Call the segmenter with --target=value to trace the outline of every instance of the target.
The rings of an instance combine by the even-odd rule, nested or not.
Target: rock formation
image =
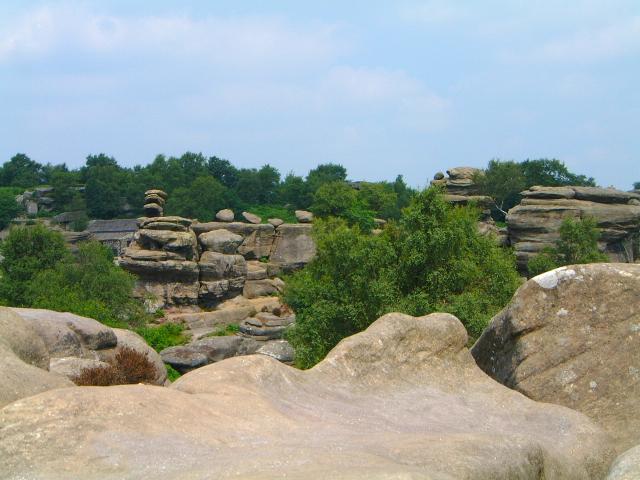
[[[640,445],[637,446],[632,448],[625,452],[616,459],[612,465],[608,474],[605,480],[635,480],[640,479]]]
[[[74,386],[68,377],[76,376],[82,368],[98,365],[113,358],[118,350],[125,345],[144,354],[154,363],[157,374],[154,382],[161,386],[166,380],[166,370],[160,356],[147,345],[143,339],[132,331],[110,328],[92,319],[68,313],[55,312],[47,310],[0,307],[0,393],[0,406],[50,389]]]
[[[633,262],[638,254],[633,245],[640,233],[640,205],[635,202],[640,201],[640,195],[608,188],[586,187],[533,187],[522,193],[523,199],[520,204],[510,210],[507,216],[507,224],[511,244],[515,247],[519,269],[526,271],[528,261],[545,247],[553,246],[559,238],[559,229],[565,218],[580,219],[593,216],[601,232],[600,247],[615,262]]]
[[[150,309],[172,306],[200,305],[214,308],[218,303],[243,293],[250,298],[277,293],[279,288],[276,275],[303,267],[315,255],[315,246],[311,236],[311,224],[285,224],[274,220],[268,224],[260,224],[260,218],[244,211],[242,215],[253,223],[233,222],[234,214],[230,209],[218,211],[216,217],[222,221],[199,223],[182,217],[162,216],[144,217],[139,220],[139,228],[131,245],[124,252],[119,262],[122,267],[138,276],[136,295],[146,300]],[[161,213],[167,195],[159,190],[150,190],[145,193],[145,212]]]
[[[615,439],[618,453],[640,443],[640,295],[640,264],[591,264],[563,267],[535,277],[519,288],[509,305],[495,317],[471,350],[478,364],[486,373],[505,385],[521,392],[534,400],[562,405],[584,413],[602,425]]]
[[[164,191],[155,189],[145,191],[144,208],[144,212],[147,217],[162,217],[164,214],[164,207],[167,195]]]
[[[49,391],[7,406],[0,411],[0,471],[9,478],[156,478],[160,479],[205,478],[334,478],[367,479],[412,478],[445,480],[460,479],[602,479],[612,458],[605,434],[584,415],[556,405],[537,403],[491,380],[479,370],[465,346],[468,337],[461,323],[448,313],[418,318],[390,313],[372,324],[366,331],[342,341],[320,364],[308,371],[295,370],[264,355],[231,358],[186,374],[169,388],[138,385],[94,388],[82,387]]]

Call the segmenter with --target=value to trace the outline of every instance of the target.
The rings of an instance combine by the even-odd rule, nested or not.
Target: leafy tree
[[[394,190],[392,185],[386,182],[368,183],[370,182],[362,182],[359,190],[358,195],[367,209],[373,211],[376,216],[386,219],[399,217],[398,200],[398,195]]]
[[[210,174],[226,187],[232,189],[237,185],[238,179],[238,170],[228,161],[214,156],[209,158],[208,163],[208,169]]]
[[[504,216],[508,210],[519,202],[520,198],[519,192],[527,188],[527,181],[519,163],[511,161],[490,160],[487,168],[483,173],[475,175],[474,180],[483,194],[493,198],[496,209]]]
[[[370,235],[337,219],[321,221],[313,228],[317,246],[317,256],[303,271],[295,273],[287,282],[283,299],[296,310],[297,323],[287,335],[295,350],[298,366],[306,368],[318,362],[341,339],[365,328],[381,315],[390,311],[398,311],[414,315],[423,315],[436,311],[452,312],[465,324],[472,338],[477,337],[493,315],[508,302],[519,283],[513,254],[498,247],[492,239],[477,233],[478,211],[470,207],[454,207],[445,202],[438,188],[433,187],[418,194],[404,211],[398,224],[389,224],[380,236]]]
[[[312,197],[309,192],[308,186],[303,178],[290,172],[281,183],[279,189],[279,197],[282,203],[286,205],[290,205],[295,208],[300,209],[306,209],[311,205]]]
[[[0,248],[0,252],[4,258],[0,265],[0,296],[6,304],[14,306],[29,306],[29,298],[27,292],[28,285],[39,272],[51,268],[59,262],[68,257],[69,253],[64,243],[64,239],[60,233],[48,229],[39,224],[32,226],[16,227],[12,229]]]
[[[409,205],[410,201],[416,193],[414,190],[407,186],[402,175],[398,175],[395,180],[393,184],[393,189],[397,196],[397,209],[396,209],[398,216],[402,209]]]
[[[636,182],[633,184],[633,188],[636,190],[640,190],[640,182]]]
[[[16,194],[10,189],[0,188],[0,229],[6,228],[10,223],[20,212],[20,208],[16,201]]]
[[[394,304],[396,293],[393,277],[393,263],[395,259],[393,247],[386,237],[362,234],[357,227],[351,228],[342,220],[333,218],[325,221],[315,221],[313,233],[317,246],[317,256],[308,266],[288,279],[284,299],[296,312],[296,324],[287,336],[296,351],[297,365],[308,369],[320,360],[343,338],[363,330],[375,319],[388,311],[388,306]]]
[[[347,173],[346,168],[337,164],[330,163],[326,164],[322,164],[309,172],[306,179],[310,193],[315,193],[322,184],[333,182],[345,182],[347,178]]]
[[[85,179],[85,196],[86,204],[89,216],[93,218],[108,219],[116,217],[121,211],[125,192],[124,183],[125,178],[121,169],[118,165],[115,159],[104,154],[97,155],[88,155],[86,165],[81,171],[81,177]]]
[[[32,307],[61,311],[66,311],[95,319],[110,326],[123,327],[141,322],[145,315],[142,305],[132,297],[134,277],[114,264],[111,250],[97,242],[87,242],[79,245],[77,256],[67,256],[50,267],[37,273],[28,284],[28,294]]]
[[[257,201],[262,204],[271,204],[276,202],[277,198],[280,181],[280,174],[277,169],[267,164],[260,168],[257,173],[258,184]]]
[[[604,262],[608,260],[607,256],[599,250],[598,241],[600,234],[595,219],[589,217],[576,220],[569,218],[564,220],[559,230],[560,236],[554,248],[547,248],[528,262],[528,268],[530,275],[534,276],[564,265],[569,265],[600,262]]]
[[[344,181],[336,181],[322,184],[314,194],[314,199],[311,210],[314,214],[321,218],[333,216],[342,218],[346,220],[352,225],[359,225],[362,230],[370,230],[373,226],[373,222],[374,212],[368,209],[363,201],[359,199],[357,191]]]
[[[217,211],[228,206],[228,190],[217,180],[208,174],[203,176],[196,178],[187,189],[182,187],[175,190],[168,200],[166,207],[166,212],[172,215],[178,215],[190,218],[197,218],[201,221],[209,221],[214,219]]]
[[[49,182],[53,188],[52,196],[55,202],[55,206],[56,210],[61,211],[69,210],[71,209],[68,207],[77,205],[77,200],[80,195],[77,189],[74,188],[78,182],[78,176],[76,172],[70,172],[65,169],[53,169],[49,174]]]
[[[520,164],[525,180],[526,188],[536,185],[549,186],[563,186],[567,185],[576,186],[595,186],[594,178],[571,173],[562,161],[555,159],[537,159],[535,160],[526,160]]]
[[[23,188],[30,188],[42,184],[44,179],[43,166],[32,160],[26,155],[22,153],[18,153],[12,157],[9,161],[4,164],[0,170],[0,186],[14,186]]]

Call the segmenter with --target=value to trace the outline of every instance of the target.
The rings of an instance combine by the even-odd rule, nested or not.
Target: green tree
[[[59,211],[65,211],[70,210],[69,206],[74,206],[78,204],[78,198],[81,195],[75,187],[79,181],[77,172],[70,172],[66,169],[52,169],[49,175],[49,182],[53,188],[52,196],[55,202],[55,209]]]
[[[196,178],[190,186],[185,188],[181,187],[175,190],[168,200],[166,207],[166,213],[173,215],[178,215],[190,218],[196,218],[202,221],[209,221],[214,219],[217,211],[228,206],[228,191],[218,180],[207,174],[207,175]]]
[[[520,164],[514,161],[502,161],[494,159],[490,161],[486,170],[482,173],[475,175],[474,180],[482,194],[492,197],[496,208],[503,218],[506,214],[508,210],[520,201],[520,192],[527,188],[527,181]]]
[[[314,199],[311,210],[314,214],[321,218],[333,216],[342,218],[346,220],[352,225],[359,225],[362,230],[370,230],[373,226],[374,211],[368,209],[364,202],[358,196],[358,192],[344,181],[336,181],[322,184],[314,194]]]
[[[416,195],[409,206],[404,211],[398,224],[388,224],[381,235],[370,235],[357,227],[349,227],[343,220],[331,219],[314,226],[317,249],[317,257],[302,271],[294,274],[287,282],[283,299],[296,310],[296,324],[287,335],[295,349],[298,366],[306,368],[320,361],[340,339],[362,330],[384,313],[398,311],[414,315],[423,315],[436,311],[452,312],[464,323],[472,339],[477,337],[493,315],[506,304],[519,284],[513,253],[502,249],[490,238],[479,234],[477,230],[478,211],[470,207],[454,207],[445,202],[438,188],[433,187]]]
[[[82,171],[82,177],[86,180],[85,191],[85,196],[86,204],[89,216],[93,218],[108,219],[117,217],[121,213],[125,191],[122,171],[114,159],[103,154],[97,155],[88,155],[86,165]]]
[[[290,172],[281,183],[279,189],[279,197],[282,203],[298,209],[306,209],[311,205],[312,197],[309,192],[308,186],[303,178],[294,174],[293,172]]]
[[[18,153],[12,157],[9,161],[4,164],[0,170],[0,186],[14,186],[24,188],[30,188],[42,184],[44,179],[43,166],[29,158],[26,154]]]
[[[142,304],[133,298],[134,277],[114,264],[111,250],[97,242],[87,242],[79,245],[78,252],[76,256],[68,256],[50,267],[36,274],[28,284],[28,295],[32,307],[61,311],[66,311],[95,319],[110,326],[121,327],[141,323],[145,317]]]
[[[6,228],[10,223],[20,212],[20,208],[16,201],[16,194],[10,189],[0,188],[0,229]]]
[[[386,182],[378,182],[374,183],[366,182],[362,182],[358,194],[359,198],[367,209],[373,211],[376,216],[386,219],[395,218],[399,218],[398,200],[398,196],[392,185]]]
[[[314,194],[320,186],[326,183],[335,182],[345,182],[347,178],[347,173],[346,168],[337,164],[330,163],[318,165],[315,169],[313,169],[309,172],[306,179],[309,191]]]
[[[214,156],[209,158],[207,165],[210,174],[226,187],[232,189],[237,185],[238,179],[238,170],[228,161]]]
[[[395,302],[396,293],[392,272],[395,255],[392,245],[385,236],[363,235],[357,227],[348,227],[344,220],[332,218],[325,221],[317,220],[314,224],[313,234],[317,245],[317,256],[308,266],[288,279],[284,299],[296,312],[296,326],[286,335],[296,350],[297,365],[303,368],[309,368],[319,361],[343,338],[365,329],[374,319],[387,312],[387,307]]]
[[[608,261],[607,256],[599,250],[598,243],[600,233],[595,218],[588,217],[583,219],[575,219],[568,218],[563,221],[559,230],[560,237],[554,248],[547,248],[528,262],[528,268],[530,275],[534,276],[561,266],[587,263],[604,262]]]
[[[0,296],[6,304],[14,306],[29,306],[29,299],[27,291],[28,285],[39,272],[51,268],[59,262],[68,257],[69,253],[64,243],[64,239],[60,233],[48,229],[39,224],[32,226],[14,227],[0,247],[0,252],[4,258],[0,265]]]
[[[556,159],[538,159],[534,160],[526,160],[520,164],[525,180],[526,188],[536,185],[547,186],[596,186],[595,182],[592,177],[588,177],[570,172],[564,163]]]

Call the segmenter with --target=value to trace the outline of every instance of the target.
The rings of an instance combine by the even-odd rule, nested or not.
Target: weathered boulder
[[[268,278],[261,280],[248,280],[244,283],[243,290],[243,296],[248,299],[251,299],[266,296],[277,295],[279,291],[276,285],[273,280]]]
[[[472,349],[472,353],[481,369],[498,381],[538,401],[559,404],[584,413],[602,425],[615,439],[618,451],[622,451],[640,442],[640,296],[640,264],[591,264],[563,267],[535,277],[519,288],[509,305],[494,318]]]
[[[197,241],[193,232],[184,232],[172,230],[159,230],[141,229],[133,236],[137,242],[143,249],[158,250],[163,250],[171,252],[178,252],[184,254],[189,260],[197,256]]]
[[[233,222],[234,220],[234,212],[230,209],[225,209],[218,211],[216,214],[216,219],[222,222]]]
[[[611,261],[624,262],[631,262],[635,261],[633,243],[634,239],[640,232],[640,206],[629,204],[639,196],[631,192],[624,192],[613,189],[590,187],[534,187],[521,193],[523,199],[520,204],[509,210],[506,218],[511,245],[515,247],[518,264],[521,271],[526,271],[528,261],[545,247],[553,246],[560,237],[559,230],[563,221],[568,218],[575,219],[594,218],[601,232],[600,245],[601,250],[608,254]]]
[[[276,228],[284,223],[284,220],[283,220],[279,218],[269,218],[268,221],[268,223],[272,225]]]
[[[242,215],[244,219],[248,222],[252,224],[260,224],[262,220],[261,217],[258,216],[249,212],[242,212]]]
[[[474,179],[476,175],[482,173],[482,170],[474,167],[456,167],[447,170],[448,177],[445,177],[440,171],[435,175],[432,184],[443,185],[447,193],[452,195],[463,196],[477,195],[479,191]]]
[[[286,364],[292,364],[294,360],[295,354],[293,347],[285,340],[272,340],[264,343],[256,352],[258,354],[266,355]]]
[[[628,450],[619,456],[613,463],[605,480],[636,480],[640,479],[640,444]]]
[[[262,262],[253,260],[255,261],[247,261],[247,280],[262,280],[268,278],[268,272],[267,265]]]
[[[187,373],[168,388],[139,385],[73,388],[47,392],[4,407],[0,412],[0,470],[9,478],[61,479],[72,476],[86,478],[325,478],[370,479],[407,478],[445,480],[472,478],[477,480],[602,479],[611,459],[606,435],[584,415],[559,406],[535,402],[483,376],[465,347],[467,336],[462,324],[447,313],[418,318],[391,313],[378,320],[364,332],[342,341],[319,365],[308,371],[295,370],[265,355],[234,357]]]
[[[249,260],[252,259],[259,259],[270,255],[274,240],[274,227],[270,224],[256,225],[256,228],[248,235],[247,235],[238,249],[238,253],[239,253]]]
[[[296,210],[295,213],[296,218],[299,223],[312,223],[313,221],[313,213],[308,211],[302,210]]]
[[[45,344],[31,324],[9,308],[0,307],[0,407],[20,399],[52,389],[73,386],[73,383],[63,376],[48,371],[50,358]],[[0,455],[0,467],[2,462]]]
[[[243,237],[233,233],[225,229],[221,229],[201,234],[198,238],[201,244],[205,250],[222,253],[223,254],[235,254],[238,248],[243,241]]]
[[[163,216],[164,211],[162,205],[159,204],[154,202],[149,202],[151,203],[145,203],[143,209],[145,216],[152,217],[159,217]]]
[[[270,262],[277,265],[285,272],[290,272],[301,268],[311,261],[315,255],[316,250],[316,246],[312,236],[312,230],[313,226],[310,224],[283,224],[277,229],[270,257]]]
[[[295,316],[293,315],[282,317],[277,316],[272,313],[260,312],[255,317],[246,319],[239,324],[239,330],[243,335],[254,338],[258,340],[277,339],[281,339],[286,329],[295,322]]]
[[[73,381],[75,378],[80,376],[83,370],[88,369],[109,367],[108,363],[96,359],[73,357],[64,357],[60,358],[52,358],[49,367],[50,372],[64,376]]]
[[[164,350],[160,354],[163,360],[181,373],[185,373],[194,369],[232,357],[253,354],[265,343],[253,339],[235,335],[228,336],[213,336],[202,338],[187,345],[170,347]]]

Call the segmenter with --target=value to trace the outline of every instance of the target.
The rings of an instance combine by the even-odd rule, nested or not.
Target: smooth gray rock
[[[201,244],[205,250],[225,254],[235,254],[238,248],[243,241],[243,237],[233,233],[225,229],[221,229],[203,233],[198,237]]]
[[[295,213],[296,218],[299,223],[312,223],[314,218],[313,213],[308,211],[302,210],[296,210]]]
[[[249,212],[242,212],[242,215],[245,220],[252,224],[260,224],[262,220],[261,217],[258,216]]]
[[[622,454],[614,461],[606,478],[606,480],[636,480],[640,479],[640,444],[628,450]]]
[[[216,219],[222,222],[233,222],[234,220],[234,212],[230,209],[225,209],[218,211],[216,214]]]

